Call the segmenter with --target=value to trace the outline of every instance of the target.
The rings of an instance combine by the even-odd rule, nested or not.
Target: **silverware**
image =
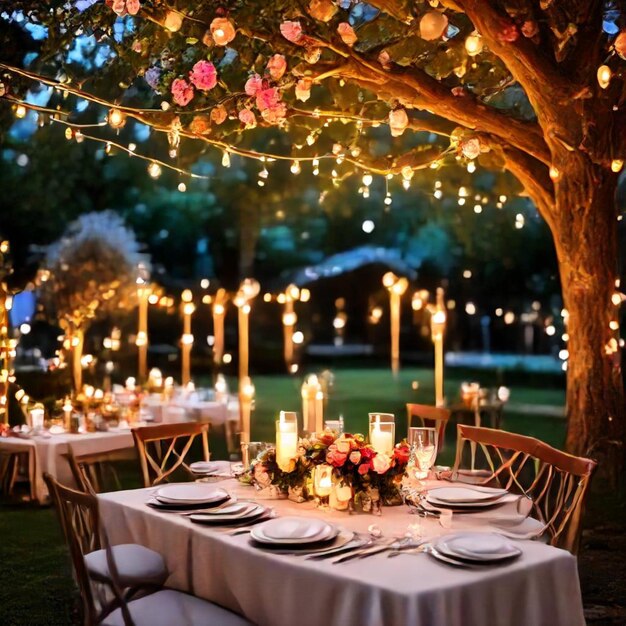
[[[321,560],[344,553],[353,551],[358,549],[362,549],[371,545],[373,541],[354,540],[338,548],[332,548],[326,551],[310,554],[304,557],[307,560]]]
[[[395,542],[387,542],[383,544],[378,544],[372,547],[353,551],[346,555],[341,556],[332,560],[331,563],[336,564],[357,558],[366,558],[385,551],[391,549]]]

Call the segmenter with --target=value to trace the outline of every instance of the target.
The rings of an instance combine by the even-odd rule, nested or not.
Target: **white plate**
[[[242,522],[247,520],[251,520],[266,514],[268,510],[266,508],[259,505],[253,505],[251,509],[246,509],[243,513],[233,514],[222,514],[218,512],[214,513],[205,512],[192,514],[188,517],[194,521],[209,524],[220,524],[226,522]]]
[[[263,528],[263,534],[270,539],[283,540],[291,540],[308,539],[318,535],[327,529],[329,525],[322,520],[313,518],[297,517],[281,517],[267,523]]]
[[[460,487],[443,487],[432,489],[428,493],[440,501],[447,502],[452,504],[461,503],[472,503],[492,500],[500,498],[508,493],[505,489]]]
[[[498,561],[512,558],[521,555],[521,550],[501,535],[493,533],[460,533],[443,537],[436,542],[435,548],[444,554],[474,561]]]
[[[206,483],[190,483],[186,484],[174,484],[163,486],[156,491],[155,497],[162,502],[187,504],[211,502],[226,498],[228,495],[226,491]]]
[[[439,507],[452,508],[453,510],[486,508],[506,503],[506,502],[513,501],[518,497],[511,494],[506,494],[498,498],[485,501],[465,502],[459,502],[453,503],[446,501],[440,500],[434,496],[427,494],[426,501],[432,505]],[[513,500],[510,499],[511,496]]]
[[[199,461],[190,464],[189,466],[192,471],[196,473],[211,473],[218,472],[220,468],[219,464],[212,462]]]
[[[296,544],[301,545],[331,540],[337,536],[339,529],[332,525],[322,522],[325,526],[315,534],[299,538],[287,538],[281,539],[270,537],[265,534],[265,526],[276,520],[270,520],[252,529],[251,536],[254,540],[264,544],[283,545],[289,544],[294,545]]]

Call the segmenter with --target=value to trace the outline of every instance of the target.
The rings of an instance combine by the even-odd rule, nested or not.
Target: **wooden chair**
[[[479,482],[483,484],[496,484],[513,492],[530,496],[533,501],[533,512],[546,526],[551,545],[564,548],[575,554],[578,549],[584,504],[591,478],[597,464],[591,459],[576,457],[561,451],[537,439],[500,430],[463,425],[457,425],[458,434],[456,458],[452,478],[458,477],[464,455],[465,444],[469,441],[471,450],[470,470],[488,470]],[[481,452],[481,459],[476,458],[476,452]]]
[[[413,424],[413,418],[418,418],[422,426],[436,428],[438,437],[438,451],[444,448],[444,440],[446,427],[450,418],[451,413],[448,409],[428,405],[424,405],[411,403],[406,403],[407,413],[407,424],[410,429]]]
[[[185,457],[189,452],[194,441],[198,436],[202,440],[203,460],[208,462],[209,458],[208,431],[210,425],[206,423],[179,423],[135,428],[132,432],[139,457],[145,487],[157,485],[168,480],[176,470],[182,468],[192,475],[191,469],[185,462]],[[177,445],[182,449],[177,450]]]
[[[96,453],[80,455],[75,455],[72,447],[68,443],[68,451],[64,456],[66,457],[76,484],[79,490],[100,493],[106,491],[121,490],[121,484],[113,463],[124,460],[135,458],[136,454],[133,449],[125,449],[102,453]]]
[[[130,600],[130,594],[121,592],[127,585],[125,570],[130,566],[136,569],[138,564],[137,553],[124,555],[120,549],[132,544],[124,544],[111,547],[108,541],[106,530],[100,525],[97,495],[90,493],[82,493],[63,486],[46,473],[44,477],[57,511],[70,551],[75,575],[82,599],[84,624],[88,626],[160,626],[204,624],[213,624],[223,626],[251,626],[250,622],[241,617],[207,601],[178,591],[162,589],[135,599]],[[98,554],[108,574],[108,583],[114,597],[112,602],[98,596],[92,581],[102,582],[95,578],[90,566],[90,556],[94,554]],[[152,553],[157,554],[141,546],[134,546]],[[105,548],[100,548],[101,540]]]

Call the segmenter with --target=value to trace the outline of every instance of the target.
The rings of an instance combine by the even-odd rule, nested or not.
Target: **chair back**
[[[417,418],[422,426],[434,428],[437,430],[438,442],[438,450],[442,449],[444,445],[444,440],[446,427],[450,418],[451,413],[448,409],[427,405],[410,403],[406,403],[407,413],[407,429],[411,428],[413,424],[413,418]]]
[[[470,442],[470,470],[483,469],[489,470],[481,483],[497,484],[510,491],[529,496],[533,501],[533,513],[544,523],[552,545],[566,549],[575,554],[578,549],[584,505],[591,478],[597,464],[594,460],[570,455],[534,438],[505,431],[458,424],[457,450],[453,478],[457,476],[464,458],[465,443]]]
[[[99,493],[106,491],[112,491],[121,489],[121,484],[113,463],[117,461],[127,460],[135,456],[134,450],[128,449],[79,455],[74,454],[72,446],[68,444],[68,452],[65,454],[75,482],[80,491]]]
[[[59,519],[70,553],[75,578],[78,585],[82,601],[84,623],[89,626],[95,625],[98,621],[98,614],[89,575],[84,560],[84,555],[100,548],[100,534],[97,497],[91,493],[83,493],[64,486],[59,483],[48,473],[44,473],[44,478]]]
[[[167,481],[175,471],[181,468],[192,474],[189,466],[185,463],[185,459],[195,439],[199,436],[202,442],[203,460],[208,462],[209,458],[208,433],[209,423],[177,423],[135,428],[132,432],[139,458],[145,487],[149,487]]]

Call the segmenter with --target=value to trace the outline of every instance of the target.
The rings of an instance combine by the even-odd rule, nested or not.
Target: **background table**
[[[334,565],[324,561],[311,561],[298,557],[273,554],[248,546],[248,535],[230,536],[218,530],[196,524],[180,514],[157,512],[144,504],[150,490],[135,490],[100,495],[101,515],[113,543],[137,542],[162,552],[172,573],[166,584],[218,603],[242,614],[260,626],[343,626],[355,624],[365,626],[584,626],[576,559],[567,552],[533,541],[517,542],[524,552],[520,558],[505,565],[478,570],[457,569],[435,561],[427,555],[407,555],[388,560],[384,554]],[[365,514],[350,515],[340,512],[321,513],[313,503],[298,504],[281,500],[267,502],[282,515],[304,515],[322,517],[352,530],[366,532],[370,524],[377,523],[387,537],[404,534],[408,524],[418,522],[404,507],[386,507],[381,518]],[[460,529],[462,521],[453,520],[453,529],[445,530],[432,520],[421,520],[424,537],[431,537]],[[220,484],[242,498],[256,495],[253,488],[240,485],[233,480],[225,480]]]

